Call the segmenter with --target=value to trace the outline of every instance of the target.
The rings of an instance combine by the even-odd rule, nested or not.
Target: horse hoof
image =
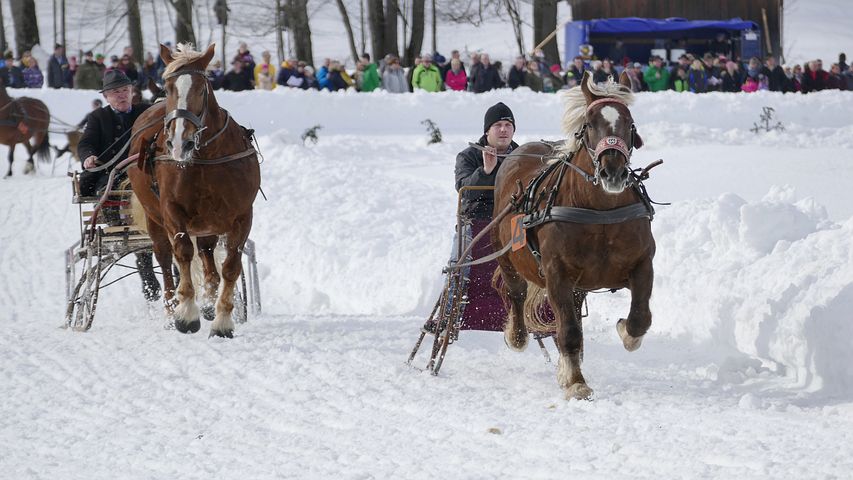
[[[215,316],[215,307],[212,305],[208,305],[210,306],[206,306],[202,307],[201,312],[205,320],[210,321],[214,320]]]
[[[642,341],[642,336],[638,337],[634,337],[628,334],[626,324],[626,319],[620,319],[617,323],[617,331],[621,339],[622,339],[624,348],[628,351],[631,352],[635,351],[640,348]]]
[[[199,319],[188,321],[181,319],[175,319],[175,327],[179,332],[184,333],[195,333],[199,331],[201,326]]]
[[[226,330],[222,331],[218,330],[214,330],[212,329],[209,334],[209,338],[213,337],[232,338],[233,338],[233,330]]]
[[[529,335],[521,335],[520,338],[511,338],[515,336],[511,332],[504,330],[504,340],[507,347],[514,351],[519,352],[523,352],[527,347],[529,338]]]
[[[565,389],[565,396],[567,400],[591,400],[593,394],[593,390],[584,383],[576,383]]]

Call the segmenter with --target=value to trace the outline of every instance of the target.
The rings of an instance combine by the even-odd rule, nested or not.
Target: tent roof
[[[665,37],[682,33],[703,31],[707,33],[711,32],[728,31],[757,30],[759,26],[754,22],[735,18],[728,20],[700,20],[694,21],[681,18],[653,19],[645,18],[629,17],[627,18],[618,18],[602,19],[585,21],[589,28],[589,34],[608,35],[617,35],[634,34]]]

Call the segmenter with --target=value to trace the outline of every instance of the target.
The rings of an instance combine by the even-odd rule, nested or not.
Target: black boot
[[[161,286],[155,275],[153,268],[153,258],[151,253],[136,253],[136,260],[137,266],[142,282],[142,288],[145,299],[151,303],[160,299]]]

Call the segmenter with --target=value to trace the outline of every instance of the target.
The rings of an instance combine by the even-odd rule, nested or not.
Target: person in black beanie
[[[511,108],[500,102],[487,109],[484,119],[484,133],[476,144],[487,150],[483,151],[470,146],[457,155],[455,170],[455,186],[457,191],[464,186],[494,186],[496,173],[503,159],[496,154],[506,154],[519,146],[512,139],[515,132],[515,119]],[[468,191],[464,196],[462,206],[464,215],[473,218],[491,218],[493,213],[494,196],[492,191]]]

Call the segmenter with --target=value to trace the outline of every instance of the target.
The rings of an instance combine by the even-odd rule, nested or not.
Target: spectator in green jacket
[[[439,92],[442,88],[442,81],[440,71],[432,62],[432,57],[429,53],[422,55],[421,64],[416,67],[412,76],[412,85],[414,90],[421,89],[430,92]]]
[[[84,60],[78,67],[74,79],[74,89],[100,90],[102,87],[102,74],[100,69],[94,59],[92,51],[86,51],[84,55]]]
[[[368,53],[363,53],[360,58],[360,62],[363,66],[363,70],[361,88],[361,92],[371,92],[381,87],[381,81],[376,64],[371,63],[370,57]]]
[[[663,91],[668,89],[670,77],[670,73],[662,65],[662,59],[658,56],[652,57],[652,63],[646,70],[644,74],[644,79],[650,91],[653,92]]]

